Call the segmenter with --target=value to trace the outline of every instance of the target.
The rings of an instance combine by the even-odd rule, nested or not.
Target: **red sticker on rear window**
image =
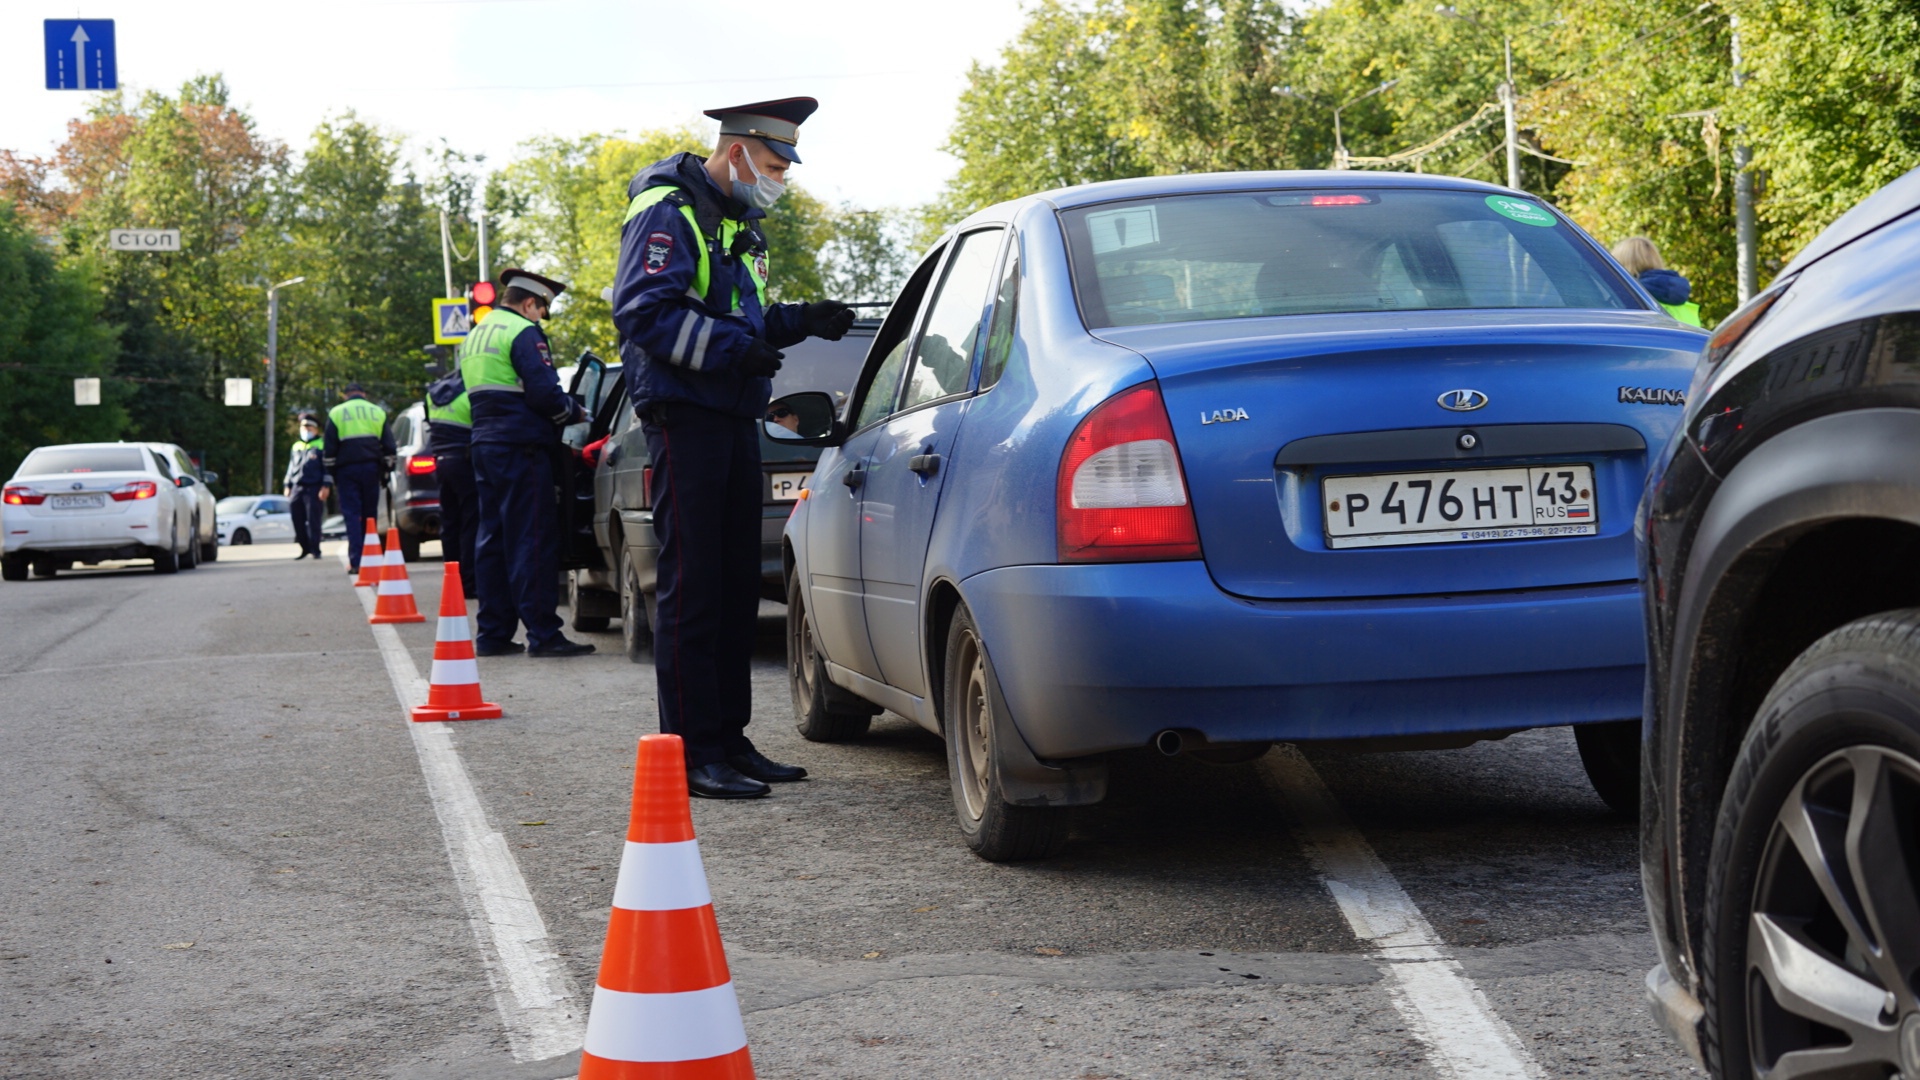
[[[657,231],[647,236],[644,265],[645,272],[650,275],[658,273],[665,269],[671,258],[674,240],[670,233]]]

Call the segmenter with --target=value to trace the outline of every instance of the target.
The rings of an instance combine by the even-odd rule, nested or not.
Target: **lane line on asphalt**
[[[511,1055],[519,1062],[541,1061],[577,1051],[585,1041],[584,1011],[578,991],[550,941],[545,923],[506,840],[490,823],[445,722],[411,722],[408,711],[426,701],[427,686],[393,625],[370,627],[402,709],[443,834],[453,870],[508,1039]],[[375,602],[372,589],[356,590],[363,608],[371,615]]]
[[[340,649],[307,651],[196,655],[145,660],[95,664],[76,667],[51,668],[6,672],[0,672],[0,678],[63,673],[90,672],[117,668],[162,665],[175,665],[185,662],[200,664],[225,661],[277,660],[326,656],[345,656],[376,652],[374,648],[361,649]]]
[[[1499,1017],[1476,984],[1450,954],[1423,914],[1343,811],[1315,769],[1294,746],[1282,744],[1261,759],[1261,768],[1284,804],[1295,835],[1358,939],[1372,947],[1389,981],[1390,997],[1411,1032],[1429,1048],[1429,1063],[1444,1077],[1479,1080],[1539,1080],[1544,1075],[1511,1028]]]

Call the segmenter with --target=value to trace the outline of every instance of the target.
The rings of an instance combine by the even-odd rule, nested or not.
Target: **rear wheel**
[[[42,556],[33,559],[31,565],[34,576],[42,578],[51,578],[55,576],[59,568],[57,562],[50,556]]]
[[[399,544],[404,561],[409,563],[418,561],[421,556],[422,538],[417,534],[401,531],[399,535]]]
[[[807,614],[804,592],[796,575],[789,575],[787,596],[787,630],[786,639],[790,686],[798,731],[806,740],[818,742],[838,742],[858,738],[868,731],[877,708],[834,685],[827,678],[824,659],[818,650]]]
[[[251,545],[252,538],[249,530],[243,528],[236,531],[232,538],[231,543],[234,545]]]
[[[22,581],[27,579],[31,562],[25,552],[8,553],[0,557],[0,580],[13,581]]]
[[[1574,732],[1581,760],[1594,790],[1611,809],[1622,816],[1637,817],[1639,804],[1641,723],[1635,720],[1576,725]]]
[[[162,548],[155,548],[152,552],[153,568],[156,573],[163,574],[174,574],[181,568],[180,554],[170,546]]]
[[[1806,650],[1775,683],[1743,741],[1719,811],[1707,879],[1703,958],[1707,1061],[1714,1076],[1740,1080],[1759,1075],[1837,1077],[1915,1075],[1920,1051],[1920,1005],[1913,979],[1920,966],[1920,685],[1920,609],[1863,618],[1828,635]]]
[[[1005,801],[995,778],[996,735],[1008,721],[999,714],[991,665],[967,607],[963,603],[954,613],[949,631],[944,672],[944,719],[951,786],[961,831],[969,847],[982,858],[997,862],[1037,859],[1056,855],[1065,845],[1071,823],[1067,808],[1015,806]]]
[[[653,645],[652,621],[654,610],[652,597],[642,592],[638,580],[638,574],[630,559],[622,559],[621,615],[625,653],[631,662],[649,662]]]
[[[188,541],[185,550],[180,557],[181,568],[189,570],[197,568],[199,561],[198,525],[196,521],[190,530]]]
[[[606,596],[605,592],[588,588],[581,584],[582,572],[576,569],[567,575],[567,592],[569,611],[569,627],[582,632],[603,632],[609,628],[610,616],[582,613],[598,606],[601,598]]]
[[[219,543],[216,535],[214,539],[200,545],[199,560],[203,562],[217,562],[219,551]]]

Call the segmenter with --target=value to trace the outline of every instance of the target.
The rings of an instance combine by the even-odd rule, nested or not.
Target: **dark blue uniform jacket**
[[[773,304],[763,310],[747,266],[751,254],[720,250],[717,242],[699,235],[679,207],[662,200],[624,224],[612,300],[614,322],[621,336],[620,349],[631,396],[638,411],[655,402],[685,402],[741,417],[762,419],[771,394],[771,379],[743,375],[738,365],[750,342],[758,335],[776,349],[803,341],[802,304]],[[750,223],[766,216],[720,192],[706,172],[701,156],[685,152],[648,167],[631,180],[628,199],[653,186],[670,183],[685,191],[704,221],[726,217]],[[708,296],[730,297],[729,283],[740,291],[737,311],[716,310],[691,294],[698,265],[698,245],[708,246],[712,280]]]
[[[429,415],[429,448],[434,455],[455,455],[464,456],[468,453],[471,440],[471,427],[444,421],[436,421]],[[461,373],[456,370],[440,378],[428,386],[427,395],[432,405],[442,408],[448,407],[462,394],[466,392]]]
[[[292,452],[290,456],[290,464],[283,482],[288,485],[318,488],[328,479],[323,459],[323,447],[311,446],[306,449]]]
[[[546,334],[537,324],[523,329],[511,344],[510,359],[522,385],[523,393],[495,391],[470,392],[471,420],[471,443],[551,444],[557,441],[559,429],[572,417],[573,401],[561,387],[550,356]]]

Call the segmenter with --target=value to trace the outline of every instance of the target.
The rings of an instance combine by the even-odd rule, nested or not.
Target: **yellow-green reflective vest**
[[[521,332],[535,324],[515,312],[504,308],[495,308],[470,331],[460,348],[459,357],[461,376],[469,394],[489,392],[524,393],[524,388],[511,359],[511,346]],[[464,393],[456,404],[466,405],[468,396]]]
[[[351,398],[334,406],[329,412],[329,418],[335,428],[338,440],[343,441],[355,438],[381,438],[387,418],[385,410],[363,398]]]
[[[426,399],[426,409],[429,422],[436,424],[446,424],[471,428],[471,408],[468,394],[464,391],[445,406],[437,405],[430,396]]]
[[[1661,307],[1680,322],[1697,327],[1704,327],[1699,314],[1699,307],[1696,303],[1688,302],[1681,304],[1672,304],[1660,303]]]
[[[729,250],[739,232],[746,226],[743,222],[728,218],[721,220],[719,237],[707,237],[702,234],[694,207],[683,201],[678,207],[701,242],[697,245],[698,261],[692,293],[715,312],[730,313],[739,309],[739,293],[736,287],[724,305],[708,295],[711,284],[711,249]],[[641,191],[630,203],[623,224],[681,189],[674,185],[657,185]],[[750,278],[753,282],[761,307],[766,308],[765,254],[743,260]]]

